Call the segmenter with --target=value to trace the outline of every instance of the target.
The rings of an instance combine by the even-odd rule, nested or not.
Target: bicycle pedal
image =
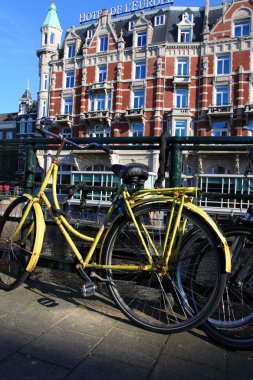
[[[84,284],[80,289],[81,293],[84,298],[86,298],[90,297],[94,295],[97,288],[97,286],[92,282],[88,282]]]

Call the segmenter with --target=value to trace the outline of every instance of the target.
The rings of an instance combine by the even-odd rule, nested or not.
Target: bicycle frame
[[[77,258],[82,269],[88,268],[97,269],[105,269],[138,270],[149,271],[154,269],[154,265],[153,260],[146,243],[145,239],[151,244],[155,255],[159,255],[146,228],[142,225],[140,226],[134,215],[133,209],[143,204],[155,202],[159,201],[170,202],[172,206],[170,218],[166,231],[165,240],[160,264],[164,269],[168,268],[170,258],[173,250],[173,257],[180,247],[175,247],[177,234],[179,233],[179,238],[176,244],[180,244],[184,231],[184,226],[179,232],[179,226],[181,218],[183,207],[186,207],[201,216],[205,221],[216,233],[219,237],[225,253],[225,269],[228,273],[231,269],[230,253],[225,239],[213,221],[207,214],[192,203],[192,201],[197,194],[198,189],[193,187],[185,188],[150,189],[137,190],[134,194],[130,195],[125,185],[119,186],[118,190],[106,215],[105,221],[99,229],[95,238],[86,235],[79,232],[70,224],[61,211],[57,196],[57,179],[58,167],[57,162],[65,142],[66,141],[62,141],[54,158],[42,183],[37,196],[33,197],[27,193],[23,195],[29,199],[29,204],[24,215],[12,237],[16,235],[21,228],[31,208],[34,207],[39,227],[39,233],[37,237],[35,246],[32,254],[33,258],[29,263],[26,269],[29,273],[35,268],[42,248],[45,230],[45,222],[41,204],[43,203],[51,214],[57,227],[58,227]],[[137,231],[139,237],[147,256],[149,264],[144,266],[134,265],[105,265],[101,264],[102,251],[105,240],[110,228],[105,232],[119,199],[123,200],[127,211]],[[83,258],[72,238],[69,233],[82,240],[92,244],[85,258]],[[100,259],[98,264],[90,263],[92,257],[101,239],[104,234],[99,255]],[[49,182],[52,176],[52,189],[53,207],[45,193],[45,190]],[[172,225],[172,219],[176,214],[176,222]],[[139,227],[142,227],[142,233]],[[24,238],[25,240],[29,231]]]

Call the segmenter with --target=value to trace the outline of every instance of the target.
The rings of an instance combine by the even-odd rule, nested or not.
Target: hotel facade
[[[38,118],[49,116],[55,120],[61,132],[66,136],[78,137],[125,136],[160,136],[162,132],[167,130],[170,136],[241,136],[246,134],[241,128],[246,125],[253,125],[253,8],[252,1],[223,1],[221,5],[210,6],[208,0],[201,7],[187,6],[177,6],[166,0],[137,1],[107,9],[80,14],[80,25],[69,27],[63,35],[54,1],[41,28],[41,45],[37,52],[39,59],[40,88],[38,95]],[[238,174],[244,171],[246,164],[245,154],[240,153],[188,152],[184,155],[182,177],[193,183],[202,173],[217,174]],[[156,173],[158,166],[158,152],[144,151],[132,151],[130,146],[128,151],[115,152],[119,163],[144,162],[150,166],[152,172]],[[102,154],[91,152],[83,161],[81,171],[109,170],[109,159]],[[91,155],[96,163],[91,166]]]

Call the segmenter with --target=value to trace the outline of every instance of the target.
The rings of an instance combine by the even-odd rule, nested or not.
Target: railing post
[[[172,144],[171,155],[170,175],[169,176],[169,186],[172,187],[177,187],[181,186],[181,182],[182,164],[182,152],[180,148],[180,144],[174,143],[176,144]]]
[[[25,175],[25,192],[29,194],[33,194],[33,185],[35,172],[36,162],[36,155],[32,145],[30,144],[26,146],[26,156]]]

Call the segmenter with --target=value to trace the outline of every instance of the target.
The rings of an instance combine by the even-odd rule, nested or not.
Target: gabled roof
[[[193,29],[192,42],[201,42],[202,38],[205,7],[175,7],[171,7],[161,8],[155,12],[154,10],[144,13],[147,24],[151,22],[153,26],[153,31],[151,44],[157,44],[166,42],[171,43],[178,43],[178,24],[181,22],[183,13],[193,14]],[[114,29],[118,37],[121,35],[121,30],[123,33],[123,37],[126,44],[125,47],[132,47],[133,31],[129,31],[129,21],[136,21],[141,19],[141,13],[135,13],[126,17],[112,18]],[[75,32],[81,39],[84,43],[87,35],[87,30],[96,28],[98,24],[96,20],[95,22],[89,24],[85,24],[75,27]],[[222,15],[222,6],[216,6],[214,7],[210,7],[209,14],[209,28],[211,29],[213,26]],[[154,21],[156,16],[162,14],[163,12],[165,16],[165,21],[164,25],[154,26],[155,22]]]
[[[17,119],[18,114],[17,112],[15,113],[6,113],[0,114],[0,122],[16,121]]]

